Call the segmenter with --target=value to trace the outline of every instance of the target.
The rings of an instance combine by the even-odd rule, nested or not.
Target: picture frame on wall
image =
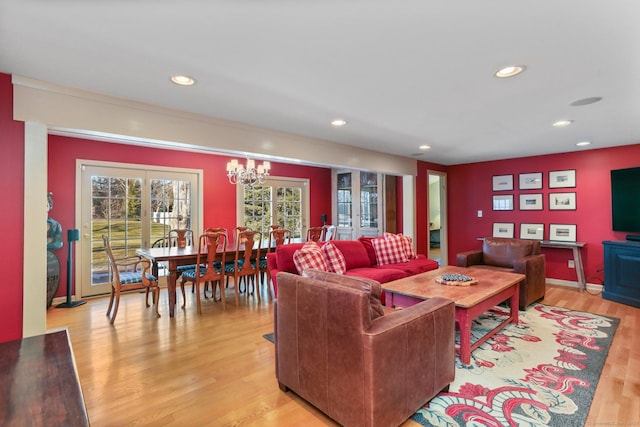
[[[576,242],[576,230],[577,228],[575,224],[550,224],[550,231],[549,240],[555,241]]]
[[[568,193],[549,193],[549,210],[576,210],[576,192],[570,192]]]
[[[492,177],[492,187],[493,191],[506,191],[513,190],[513,175],[500,175]]]
[[[521,223],[520,226],[520,239],[540,240],[544,240],[544,224],[540,223]]]
[[[514,238],[514,223],[493,223],[493,232],[492,237]]]
[[[493,210],[514,210],[514,197],[511,193],[510,195],[493,195]]]
[[[524,189],[543,189],[542,176],[542,172],[537,172],[535,173],[529,173],[519,174],[519,189],[523,190]]]
[[[519,210],[543,210],[543,197],[542,193],[536,193],[534,194],[519,194]]]
[[[560,171],[549,171],[549,188],[572,188],[576,187],[576,170],[564,170]]]

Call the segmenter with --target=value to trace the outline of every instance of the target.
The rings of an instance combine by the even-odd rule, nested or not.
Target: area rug
[[[538,304],[533,305],[519,313],[519,325],[509,325],[475,350],[469,366],[462,365],[456,356],[455,379],[447,393],[440,393],[411,418],[424,426],[583,426],[619,320],[591,314]],[[480,337],[496,325],[501,317],[508,314],[507,310],[497,306],[474,321],[472,336]]]

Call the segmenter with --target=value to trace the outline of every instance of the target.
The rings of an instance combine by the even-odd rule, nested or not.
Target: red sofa
[[[342,252],[345,259],[347,271],[345,275],[365,278],[374,280],[380,283],[384,283],[428,271],[438,268],[438,263],[421,254],[405,263],[378,265],[375,252],[370,238],[361,237],[357,240],[334,240],[330,241]],[[278,246],[276,251],[267,254],[267,264],[273,284],[274,296],[277,297],[277,273],[284,271],[289,273],[298,274],[293,258],[294,252],[302,247],[305,243],[295,243],[291,244]]]

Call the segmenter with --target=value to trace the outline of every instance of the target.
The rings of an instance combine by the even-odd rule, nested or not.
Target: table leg
[[[471,319],[466,309],[456,307],[455,314],[456,322],[458,323],[460,340],[459,353],[462,364],[466,365],[470,365],[471,341]]]
[[[515,289],[512,296],[510,298],[510,312],[512,319],[512,323],[517,324],[519,323],[519,289],[521,282],[514,286]]]
[[[167,286],[168,290],[169,302],[169,311],[170,317],[174,317],[174,312],[176,301],[176,293],[177,271],[177,263],[173,260],[169,260],[169,274]]]
[[[575,265],[577,276],[579,287],[579,289],[582,293],[586,288],[586,281],[584,273],[584,269],[581,256],[581,252],[579,247],[573,247],[573,254]]]

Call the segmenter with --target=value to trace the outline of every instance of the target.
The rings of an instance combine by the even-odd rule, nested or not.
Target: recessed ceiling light
[[[577,146],[581,147],[591,145],[591,142],[589,141],[583,141],[576,143],[576,147]]]
[[[427,145],[420,145],[418,148],[421,150],[427,150],[431,149],[431,146]]]
[[[347,121],[346,121],[342,119],[336,119],[331,122],[331,125],[335,127],[339,127],[343,126],[347,124]]]
[[[499,70],[495,73],[495,76],[499,78],[506,78],[515,76],[521,73],[525,70],[526,66],[517,66],[513,65],[515,66],[510,66],[504,67]]]
[[[560,120],[553,123],[552,126],[557,127],[564,127],[570,125],[575,121],[571,120]]]
[[[170,78],[173,83],[184,86],[190,86],[195,84],[195,80],[192,78],[188,76],[182,75],[174,75]]]

